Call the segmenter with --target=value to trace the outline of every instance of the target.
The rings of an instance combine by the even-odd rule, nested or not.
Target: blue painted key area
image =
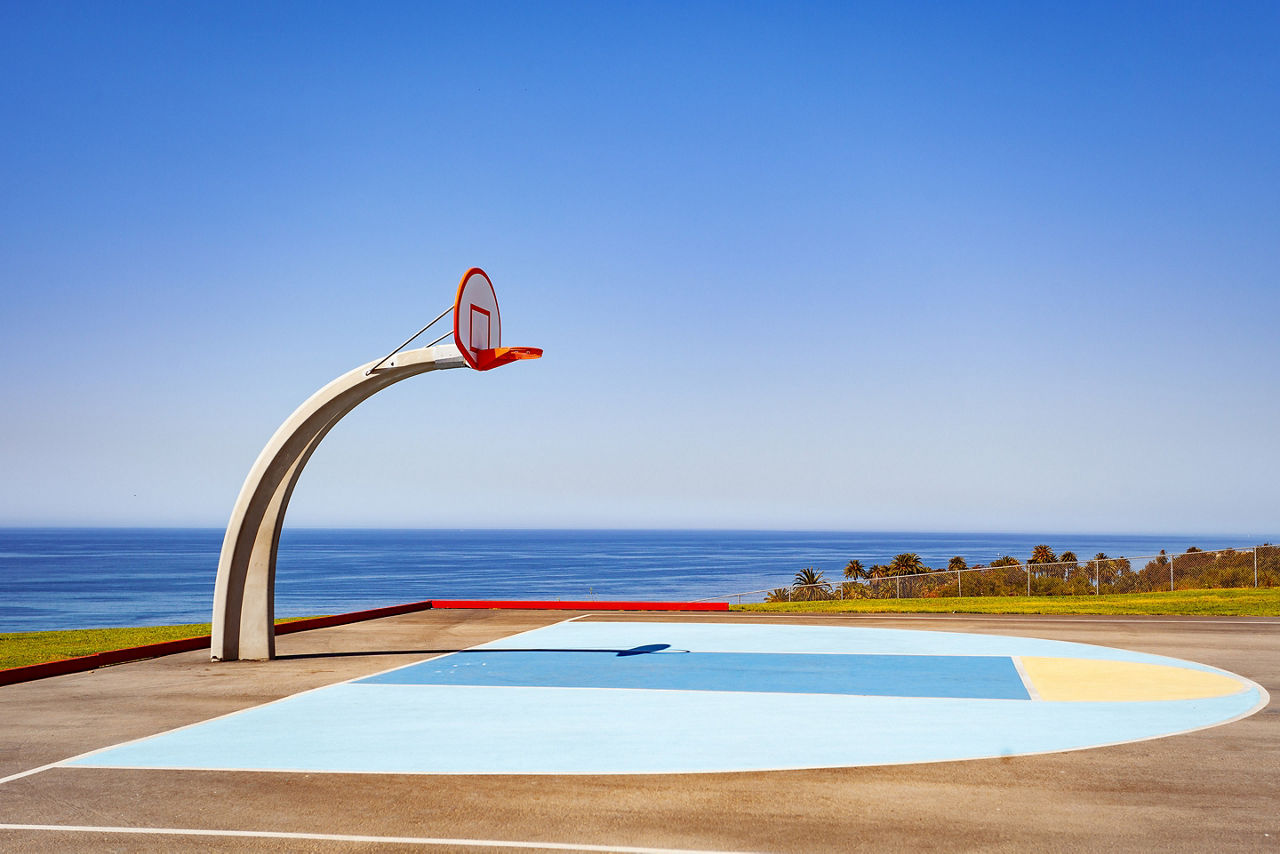
[[[998,656],[711,653],[663,649],[661,643],[629,650],[481,650],[459,653],[360,680],[358,684],[589,688],[829,694],[876,696],[1025,700],[1031,699],[1010,657]]]

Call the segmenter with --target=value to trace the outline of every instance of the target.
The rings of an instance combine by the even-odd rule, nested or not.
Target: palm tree
[[[1057,562],[1057,557],[1051,547],[1046,544],[1039,544],[1033,548],[1032,554],[1028,561],[1028,566],[1035,564],[1053,564]],[[1039,572],[1035,573],[1038,577],[1043,574]],[[1050,577],[1052,577],[1052,572],[1050,572]],[[1028,568],[1028,572],[1032,571]]]
[[[1056,563],[1058,559],[1051,547],[1046,544],[1041,544],[1034,547],[1032,554],[1028,562],[1038,564],[1049,564]]]
[[[832,592],[831,584],[825,580],[824,573],[811,567],[807,567],[796,573],[792,587],[791,601],[806,601],[830,599]]]
[[[777,588],[768,592],[765,597],[765,602],[770,603],[787,602],[791,600],[791,589],[787,587]]]
[[[840,599],[856,599],[868,597],[868,591],[866,586],[856,582],[850,582],[846,581],[841,583],[840,588]]]
[[[840,589],[840,598],[844,599],[851,598],[861,598],[866,595],[866,591],[861,582],[869,580],[871,576],[871,572],[864,568],[862,562],[857,559],[851,559],[843,571],[843,577],[851,580],[842,583]]]
[[[890,570],[888,566],[884,564],[873,564],[867,572],[867,577],[870,583],[868,586],[874,596],[880,596],[885,588],[879,581],[886,578],[890,575]]]
[[[1111,561],[1105,553],[1100,551],[1096,553],[1092,561],[1094,563],[1095,575],[1095,592],[1101,592],[1102,585],[1111,583],[1114,580]]]
[[[916,575],[928,571],[917,553],[903,553],[895,556],[891,561],[888,570],[889,574],[893,576]],[[907,583],[908,596],[914,590],[918,590],[918,579],[909,579]],[[902,593],[902,580],[895,580],[895,594],[900,597]]]
[[[917,553],[902,553],[893,558],[890,564],[891,575],[910,575],[922,573],[927,570],[920,557]]]
[[[854,580],[870,579],[870,572],[866,570],[860,560],[852,559],[846,566],[843,571],[844,578]]]
[[[996,582],[998,595],[1015,595],[1016,591],[1020,588],[1025,580],[1024,574],[1021,570],[1021,562],[1009,555],[1004,555],[990,562],[989,566],[993,569],[1000,568],[1004,569],[1003,573],[989,575]]]

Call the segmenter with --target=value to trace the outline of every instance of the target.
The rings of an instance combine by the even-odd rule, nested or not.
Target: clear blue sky
[[[459,275],[474,264],[491,272],[503,310],[506,343],[544,346],[546,358],[484,374],[458,370],[408,381],[363,404],[326,440],[298,485],[289,525],[794,528],[1277,533],[1280,498],[1280,6],[1275,3],[454,3],[0,2],[0,524],[224,524],[246,472],[267,438],[298,403],[333,377],[388,350],[449,303]]]

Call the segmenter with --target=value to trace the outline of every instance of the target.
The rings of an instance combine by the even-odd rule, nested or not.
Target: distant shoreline
[[[278,617],[347,612],[427,599],[649,599],[689,601],[789,584],[798,570],[812,565],[836,580],[849,560],[860,559],[869,567],[907,551],[919,553],[926,566],[943,567],[953,555],[964,555],[972,567],[1006,554],[1028,555],[1037,543],[1046,542],[1088,558],[1098,551],[1135,557],[1160,551],[1244,545],[1239,538],[1223,536],[1081,535],[1079,539],[1041,534],[729,531],[719,530],[412,529],[286,528],[282,534],[277,591]],[[223,536],[221,528],[0,528],[0,632],[201,623],[210,619],[214,579]]]

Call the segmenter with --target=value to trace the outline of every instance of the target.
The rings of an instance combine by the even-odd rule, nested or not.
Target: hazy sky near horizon
[[[1280,5],[1273,3],[89,3],[0,1],[0,401],[0,524],[223,525],[257,452],[297,404],[334,377],[387,351],[445,307],[466,267],[484,266],[497,286],[506,343],[544,346],[546,358],[483,374],[459,370],[407,380],[360,406],[324,441],[296,489],[287,524],[434,527],[665,527],[1234,533],[1275,538],[1280,504]]]

